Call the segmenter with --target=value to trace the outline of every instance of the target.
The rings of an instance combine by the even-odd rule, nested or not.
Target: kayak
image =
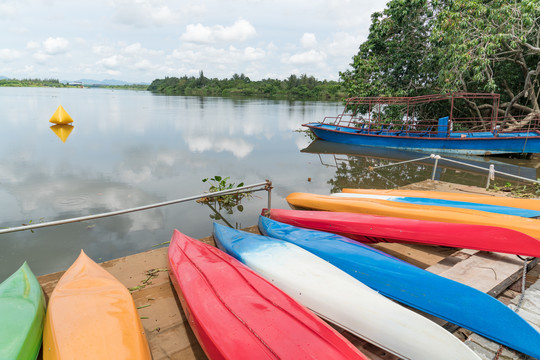
[[[8,278],[0,284],[0,359],[10,359],[15,360],[32,359],[36,359],[41,348],[42,338],[43,323],[45,315],[45,299],[40,284],[25,261],[22,266]]]
[[[327,261],[380,293],[402,303],[451,322],[497,342],[536,358],[540,358],[540,333],[514,311],[496,299],[476,289],[416,267],[375,249],[335,234],[300,228],[259,216],[259,229],[264,235],[280,239],[297,245]]]
[[[346,193],[344,192],[331,194],[331,196],[348,198],[375,199],[399,202],[411,204],[441,206],[470,209],[495,213],[525,217],[529,218],[540,216],[540,211],[536,210],[524,209],[514,207],[470,202],[442,199],[423,197],[397,196],[393,195],[370,194],[358,193]]]
[[[300,227],[329,232],[341,235],[365,243],[387,242],[414,243],[473,249],[485,251],[509,253],[527,256],[540,257],[540,241],[526,234],[513,230],[495,226],[477,225],[410,219],[355,213],[341,212],[277,209],[271,209],[270,218],[280,222]]]
[[[46,315],[43,336],[43,359],[152,359],[135,304],[127,288],[108,272],[89,258],[82,250],[78,258],[59,280],[50,297]]]
[[[540,211],[540,200],[536,199],[525,199],[500,196],[494,196],[478,194],[457,193],[449,192],[414,190],[405,190],[393,189],[389,190],[369,189],[357,189],[345,188],[341,190],[344,193],[355,193],[381,195],[402,196],[428,198],[440,199],[487,204],[494,205],[503,206]]]
[[[439,206],[424,206],[373,199],[355,199],[304,193],[290,193],[285,200],[294,208],[357,213],[421,220],[493,226],[502,227],[522,232],[536,239],[540,239],[540,220],[500,214],[468,209],[443,207]]]
[[[168,249],[169,273],[183,308],[195,334],[206,354],[211,359],[349,359],[370,360],[361,353],[347,340],[308,310],[270,283],[230,256],[216,248],[189,237],[175,229]]]
[[[219,247],[257,272],[282,290],[326,320],[379,347],[403,359],[426,360],[480,359],[477,355],[457,338],[433,322],[385,297],[323,259],[291,243],[273,238],[236,230],[214,223],[214,239]]]

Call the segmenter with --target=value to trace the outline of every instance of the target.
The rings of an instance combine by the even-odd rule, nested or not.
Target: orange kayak
[[[502,227],[521,232],[540,240],[540,220],[468,209],[439,206],[420,205],[394,202],[385,200],[373,199],[345,198],[305,193],[291,193],[286,199],[290,206],[294,208],[357,213],[403,218],[433,221]]]
[[[376,195],[399,196],[429,198],[468,202],[510,207],[540,211],[540,200],[536,199],[522,199],[507,197],[476,194],[457,193],[433,191],[409,190],[405,190],[393,189],[389,190],[369,189],[358,189],[346,188],[341,191],[344,193],[352,193]]]
[[[140,319],[131,295],[125,286],[81,251],[80,256],[60,279],[50,297],[45,322],[43,338],[43,359],[151,359],[151,355]]]

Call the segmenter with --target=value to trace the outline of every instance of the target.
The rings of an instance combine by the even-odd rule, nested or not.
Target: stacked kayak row
[[[357,213],[395,218],[441,222],[499,227],[514,230],[520,232],[538,240],[540,239],[540,220],[529,218],[467,208],[427,205],[414,204],[380,199],[336,196],[331,196],[303,193],[291,193],[286,199],[290,206],[297,209],[306,209],[339,212]],[[518,247],[516,251],[522,250]]]
[[[66,271],[58,282],[50,297],[46,312],[44,296],[40,285],[26,263],[0,286],[0,359],[36,359],[43,343],[42,359],[151,359],[151,355],[138,314],[131,295],[124,285],[82,252],[71,267]]]

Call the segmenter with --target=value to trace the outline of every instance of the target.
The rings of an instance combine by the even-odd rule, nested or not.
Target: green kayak
[[[33,360],[37,358],[41,346],[42,338],[43,324],[45,312],[45,301],[41,286],[32,272],[26,262],[17,271],[2,283],[0,285],[0,359],[18,360],[27,359]]]

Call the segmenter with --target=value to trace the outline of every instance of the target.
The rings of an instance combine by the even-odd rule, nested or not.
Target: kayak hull
[[[346,212],[319,211],[278,209],[272,209],[269,216],[277,221],[300,227],[329,232],[342,235],[364,243],[387,242],[414,243],[474,249],[486,251],[509,253],[529,256],[540,257],[540,241],[526,234],[510,229],[494,226],[451,223],[374,215]]]
[[[290,206],[294,208],[319,210],[341,212],[349,212],[410,219],[479,225],[501,227],[522,232],[536,239],[540,239],[540,220],[524,218],[517,216],[497,214],[488,212],[458,208],[451,208],[439,206],[426,206],[402,203],[373,199],[354,199],[305,193],[290,193],[286,199]]]
[[[151,355],[140,319],[131,295],[125,286],[109,273],[93,261],[82,251],[80,256],[64,274],[58,282],[50,297],[45,322],[43,341],[43,359],[134,359],[141,360],[151,359]]]
[[[0,359],[12,359],[16,360],[31,359],[36,359],[41,348],[42,338],[43,323],[45,316],[45,299],[40,284],[26,262],[12,275],[0,284]]]
[[[351,192],[344,192],[340,193],[335,193],[330,195],[337,197],[367,199],[376,199],[411,204],[433,206],[440,206],[460,208],[510,215],[531,218],[540,216],[540,211],[500,205],[478,203],[470,201],[462,201],[446,199],[441,199],[429,197],[399,196],[393,195],[371,194]]]
[[[300,228],[259,216],[259,230],[265,235],[293,243],[322,258],[382,294],[400,302],[441,318],[531,356],[540,357],[540,349],[534,344],[540,344],[540,333],[516,313],[495,298],[473,288],[416,267],[370,247],[335,234]]]
[[[190,324],[199,342],[210,359],[349,359],[369,360],[333,329],[287,295],[235,259],[216,248],[191,238],[175,230],[168,251],[170,276]]]
[[[411,190],[389,189],[391,190],[367,189],[357,189],[345,188],[341,190],[344,193],[353,193],[379,195],[417,197],[469,202],[518,208],[540,211],[540,200],[536,199],[522,199],[500,196],[494,196],[478,194],[457,193],[433,191]]]
[[[352,333],[404,359],[480,359],[476,354],[455,337],[434,323],[386,298],[326,261],[293,244],[276,239],[235,230],[214,223],[214,238],[220,248],[235,257],[323,318]]]

